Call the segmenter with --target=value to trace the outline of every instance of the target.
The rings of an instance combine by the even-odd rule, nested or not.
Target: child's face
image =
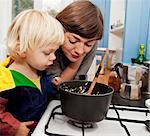
[[[27,50],[26,55],[26,61],[29,66],[36,70],[37,70],[41,71],[47,69],[51,64],[52,66],[53,62],[56,58],[55,53],[54,55],[55,51],[59,48],[57,47],[59,46],[52,45],[45,47],[41,47],[37,49],[33,49],[33,50],[31,49]]]

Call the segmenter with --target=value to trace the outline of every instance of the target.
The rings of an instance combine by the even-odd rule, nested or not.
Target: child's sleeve
[[[57,91],[52,85],[52,81],[51,83],[52,79],[50,76],[47,76],[46,85],[47,91],[53,96],[55,96],[57,92]]]
[[[21,123],[8,112],[5,111],[5,107],[8,101],[7,99],[0,97],[0,135],[8,135],[10,136],[15,135],[16,131],[20,124]]]

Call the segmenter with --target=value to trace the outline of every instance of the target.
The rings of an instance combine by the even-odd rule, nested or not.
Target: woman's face
[[[79,60],[81,57],[86,55],[92,48],[96,42],[96,40],[94,39],[89,39],[83,38],[76,34],[68,32],[66,32],[65,35],[65,41],[63,46],[61,47],[65,55],[71,62],[75,62]]]

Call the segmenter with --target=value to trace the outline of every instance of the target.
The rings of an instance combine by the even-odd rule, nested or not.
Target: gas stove
[[[46,135],[55,136],[142,136],[149,136],[150,134],[145,124],[148,123],[146,120],[150,120],[150,112],[147,108],[123,106],[115,105],[110,105],[110,107],[107,114],[107,117],[103,120],[99,122],[94,123],[84,122],[78,122],[71,119],[67,117],[61,112],[60,101],[58,100],[53,100],[48,106],[47,108],[36,128],[32,134],[32,136],[48,136]],[[96,109],[96,104],[95,107]]]

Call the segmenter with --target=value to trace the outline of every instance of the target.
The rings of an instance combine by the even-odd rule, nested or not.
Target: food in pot
[[[86,95],[86,93],[91,84],[91,82],[87,81],[77,81],[73,80],[75,81],[70,81],[62,83],[59,87],[60,96],[62,112],[68,117],[78,121],[89,122],[97,122],[103,120],[105,117],[109,108],[110,102],[111,104],[112,95],[114,91],[112,88],[106,85],[100,83],[96,83],[91,95]]]

